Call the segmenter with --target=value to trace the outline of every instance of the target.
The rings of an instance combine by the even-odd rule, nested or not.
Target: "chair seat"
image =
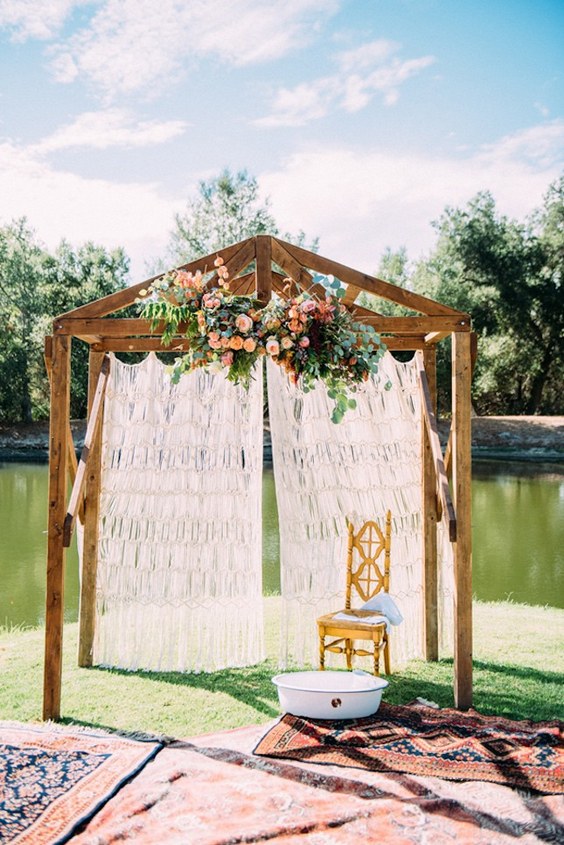
[[[369,634],[367,638],[372,639],[373,634],[378,633],[378,640],[387,627],[385,621],[379,622],[362,621],[376,615],[372,610],[349,610],[345,609],[321,616],[317,620],[318,626],[325,628],[325,631],[333,633],[337,629],[345,631],[353,630],[358,633],[359,639],[362,632]],[[336,619],[334,618],[343,612],[350,616],[346,619]]]

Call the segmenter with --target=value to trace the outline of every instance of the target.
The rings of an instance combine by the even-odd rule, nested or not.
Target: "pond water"
[[[474,595],[479,599],[489,601],[511,599],[518,602],[564,608],[564,465],[478,461],[473,466]],[[12,463],[0,464],[0,625],[36,625],[44,620],[44,610],[47,486],[47,465]],[[272,470],[265,469],[263,483],[263,571],[265,593],[279,592],[279,552],[276,501]],[[76,546],[68,553],[65,589],[65,617],[67,621],[76,621],[78,611],[78,567]]]

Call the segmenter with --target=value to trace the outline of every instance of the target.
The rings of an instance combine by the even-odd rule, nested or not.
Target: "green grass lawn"
[[[65,625],[62,708],[63,721],[104,728],[147,732],[182,737],[268,721],[279,714],[277,692],[270,679],[279,671],[276,664],[279,598],[266,598],[267,640],[268,659],[258,666],[206,674],[160,673],[78,668],[76,664],[77,642],[77,624]],[[474,603],[474,708],[480,712],[534,720],[564,719],[564,611],[506,603]],[[43,658],[43,630],[0,631],[0,718],[21,721],[39,720],[41,716]],[[415,660],[389,677],[390,685],[385,692],[385,700],[392,703],[406,703],[418,696],[434,701],[444,707],[453,706],[453,661],[445,659],[433,664]]]

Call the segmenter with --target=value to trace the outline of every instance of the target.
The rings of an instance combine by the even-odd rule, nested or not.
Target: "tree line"
[[[447,208],[435,224],[436,242],[429,255],[411,263],[405,249],[386,250],[375,271],[377,276],[471,314],[478,341],[478,354],[473,382],[473,404],[478,414],[563,414],[564,332],[563,272],[564,268],[564,176],[549,187],[541,207],[522,223],[500,214],[490,193],[482,191],[463,208]],[[42,245],[24,218],[0,228],[0,422],[27,423],[48,417],[49,385],[43,361],[43,341],[55,316],[127,286],[130,262],[122,248],[111,251],[89,242],[75,249],[64,240],[52,252]],[[176,215],[166,255],[153,263],[147,274],[160,272],[255,234],[272,234],[317,251],[317,238],[308,242],[304,233],[281,233],[271,212],[269,200],[261,200],[257,180],[245,171],[234,174],[227,170],[214,179],[203,181],[183,213]],[[73,342],[71,416],[82,419],[86,412],[88,351],[85,344]],[[449,408],[450,368],[448,343],[438,344],[439,405]],[[403,309],[364,293],[359,303],[375,307],[380,313],[399,314]]]

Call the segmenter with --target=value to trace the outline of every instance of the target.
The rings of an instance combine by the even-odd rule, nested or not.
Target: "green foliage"
[[[161,262],[154,272],[161,272],[170,267],[178,266],[252,236],[263,234],[279,235],[285,240],[304,246],[307,239],[303,231],[294,236],[287,233],[281,234],[275,220],[270,211],[270,198],[260,199],[258,181],[245,170],[233,174],[226,168],[219,176],[200,183],[197,196],[188,201],[185,212],[175,216],[175,228],[172,232],[166,261]],[[317,239],[308,248],[317,249]]]
[[[564,356],[564,310],[562,306],[562,278],[564,247],[564,186],[561,180],[550,188],[543,206],[525,226],[498,214],[490,193],[480,193],[463,209],[447,208],[435,226],[438,232],[437,246],[430,257],[418,265],[412,279],[414,290],[471,314],[474,328],[478,334],[478,357],[473,386],[473,401],[480,414],[509,414],[562,413],[562,397],[557,385],[562,383]],[[439,347],[439,403],[449,406],[450,372],[448,343]]]
[[[0,229],[0,330],[4,339],[0,350],[0,418],[7,422],[28,422],[48,416],[49,388],[43,360],[44,336],[50,333],[53,317],[124,287],[129,263],[122,250],[108,251],[89,242],[75,250],[64,240],[53,253],[48,252],[37,240],[24,218]],[[88,348],[82,343],[74,343],[71,362],[73,381],[71,396],[71,417],[84,418],[86,409]]]
[[[258,356],[268,355],[283,368],[294,383],[300,381],[305,392],[310,391],[318,380],[323,380],[334,403],[332,421],[341,422],[347,410],[356,408],[356,401],[348,394],[378,369],[378,362],[385,350],[372,326],[354,322],[350,311],[340,302],[346,291],[335,278],[327,288],[324,300],[304,293],[287,300],[273,298],[263,309],[255,298],[229,295],[228,272],[220,255],[214,260],[220,286],[207,289],[206,282],[210,275],[198,270],[195,274],[182,270],[174,270],[155,280],[146,291],[141,291],[142,315],[150,320],[153,328],[164,322],[163,341],[169,346],[180,329],[191,344],[188,352],[177,359],[171,369],[173,383],[177,383],[183,373],[202,367],[218,373],[225,368],[229,380],[248,389]]]

